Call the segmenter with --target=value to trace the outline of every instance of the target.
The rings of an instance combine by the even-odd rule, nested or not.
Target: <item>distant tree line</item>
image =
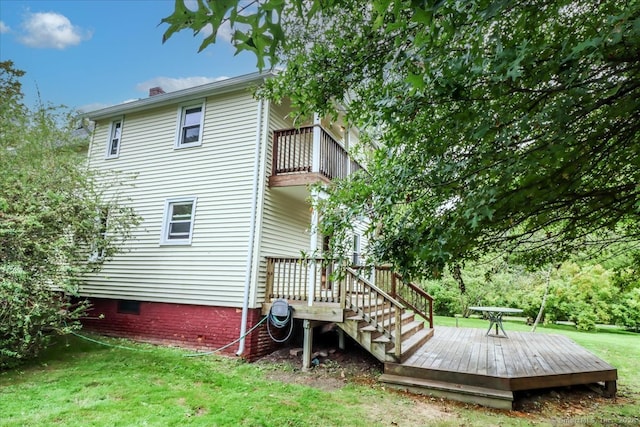
[[[460,278],[463,282],[465,293],[461,292],[460,284],[453,274],[445,274],[441,279],[424,281],[423,286],[435,298],[434,309],[437,315],[453,316],[457,314],[467,317],[472,314],[468,308],[472,306],[504,306],[524,309],[523,315],[531,320],[536,319],[549,278],[549,291],[542,320],[547,323],[558,321],[572,321],[580,330],[593,330],[597,324],[614,324],[638,331],[640,327],[640,252],[629,250],[616,255],[605,254],[595,259],[584,260],[578,257],[557,265],[549,265],[547,269],[529,271],[521,266],[509,264],[502,260],[485,260],[467,265],[462,269]]]

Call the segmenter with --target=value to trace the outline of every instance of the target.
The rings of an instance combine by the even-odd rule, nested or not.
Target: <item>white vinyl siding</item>
[[[121,200],[134,208],[142,220],[124,246],[125,250],[105,265],[102,271],[88,276],[82,289],[82,295],[91,297],[235,307],[242,307],[244,294],[253,194],[258,103],[247,90],[206,97],[204,101],[169,105],[127,114],[126,153],[116,162],[105,161],[102,143],[99,155],[95,143],[90,148],[89,165],[93,170],[111,171],[117,166],[116,189],[121,192]],[[268,126],[262,128],[262,156],[260,160],[260,189],[254,261],[259,267],[252,275],[249,308],[259,307],[264,299],[267,257],[300,257],[302,251],[310,252],[311,207],[308,200],[308,187],[270,188],[267,183],[271,172],[273,130],[292,128],[294,123],[285,118],[289,112],[286,108],[275,107],[268,109]],[[158,244],[167,228],[167,202],[187,195],[197,196],[197,205],[192,216],[191,245]],[[176,149],[182,129],[184,109],[202,105],[199,149]],[[99,120],[92,142],[106,140],[109,134],[110,122]],[[113,197],[115,193],[109,188],[104,197]],[[322,239],[319,235],[318,242],[321,250]]]
[[[259,277],[255,293],[250,305],[257,308],[264,300],[264,295],[266,284],[266,257],[301,257],[303,251],[309,254],[310,248],[311,208],[306,196],[300,197],[294,197],[290,194],[291,188],[272,188],[267,185],[265,188],[259,256],[260,262]],[[287,113],[276,106],[272,106],[270,110],[267,158],[265,160],[265,180],[270,177],[272,165],[272,139],[274,130],[292,128],[294,124],[284,118]],[[309,196],[309,189],[302,187],[292,191],[302,192]]]
[[[127,113],[127,156],[121,156],[117,164],[121,200],[135,209],[142,220],[124,246],[125,251],[106,264],[101,272],[88,276],[82,290],[83,295],[95,297],[238,307],[242,305],[249,237],[253,174],[255,155],[257,103],[247,90],[207,98],[201,147],[196,150],[174,150],[176,127],[176,105],[163,107],[138,113]],[[164,216],[165,199],[195,194],[197,201],[191,245],[159,245]],[[91,151],[88,164],[94,170],[111,170],[114,165]],[[109,122],[98,122],[93,141],[104,141],[107,137]]]
[[[123,118],[120,118],[111,122],[107,140],[106,149],[106,158],[117,158],[119,155],[121,142],[123,122]]]

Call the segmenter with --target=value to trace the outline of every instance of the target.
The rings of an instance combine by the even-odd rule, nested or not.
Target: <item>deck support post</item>
[[[311,365],[312,345],[313,339],[313,328],[310,320],[304,318],[303,323],[303,328],[304,332],[303,339],[303,345],[302,368],[303,371],[310,369]]]
[[[604,396],[609,398],[613,398],[616,396],[617,390],[617,382],[615,381],[605,381],[604,394]]]
[[[338,348],[341,350],[345,350],[345,331],[339,328],[337,329],[338,335]]]

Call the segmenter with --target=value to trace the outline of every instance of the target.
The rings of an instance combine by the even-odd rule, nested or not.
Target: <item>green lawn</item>
[[[124,344],[137,350],[103,346],[73,337],[59,341],[38,361],[20,369],[0,373],[0,426],[178,426],[187,425],[210,426],[398,426],[431,425],[451,426],[466,425],[550,425],[568,414],[547,412],[529,413],[502,411],[392,392],[375,383],[360,381],[347,381],[345,386],[328,390],[316,387],[269,380],[270,374],[292,368],[284,365],[247,364],[235,359],[220,357],[186,357],[187,351],[132,343],[127,341],[99,338],[113,345]],[[619,369],[619,389],[623,398],[603,404],[588,414],[594,420],[639,421],[640,417],[640,375],[635,367],[640,353],[640,336],[617,331],[583,333],[564,328],[539,328],[540,333],[554,332],[566,334]],[[485,328],[488,323],[479,319],[459,319],[460,326]],[[525,324],[509,321],[505,326],[508,330],[530,330]],[[437,317],[435,325],[455,325],[455,319]]]

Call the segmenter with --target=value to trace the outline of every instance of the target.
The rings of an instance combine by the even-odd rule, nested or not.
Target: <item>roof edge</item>
[[[123,103],[81,114],[81,117],[85,117],[94,121],[119,115],[141,111],[153,107],[159,107],[182,102],[187,100],[212,94],[222,94],[245,87],[248,88],[252,84],[261,82],[269,78],[275,77],[278,74],[272,70],[267,72],[256,72],[209,83],[154,96],[140,99],[135,101]]]

